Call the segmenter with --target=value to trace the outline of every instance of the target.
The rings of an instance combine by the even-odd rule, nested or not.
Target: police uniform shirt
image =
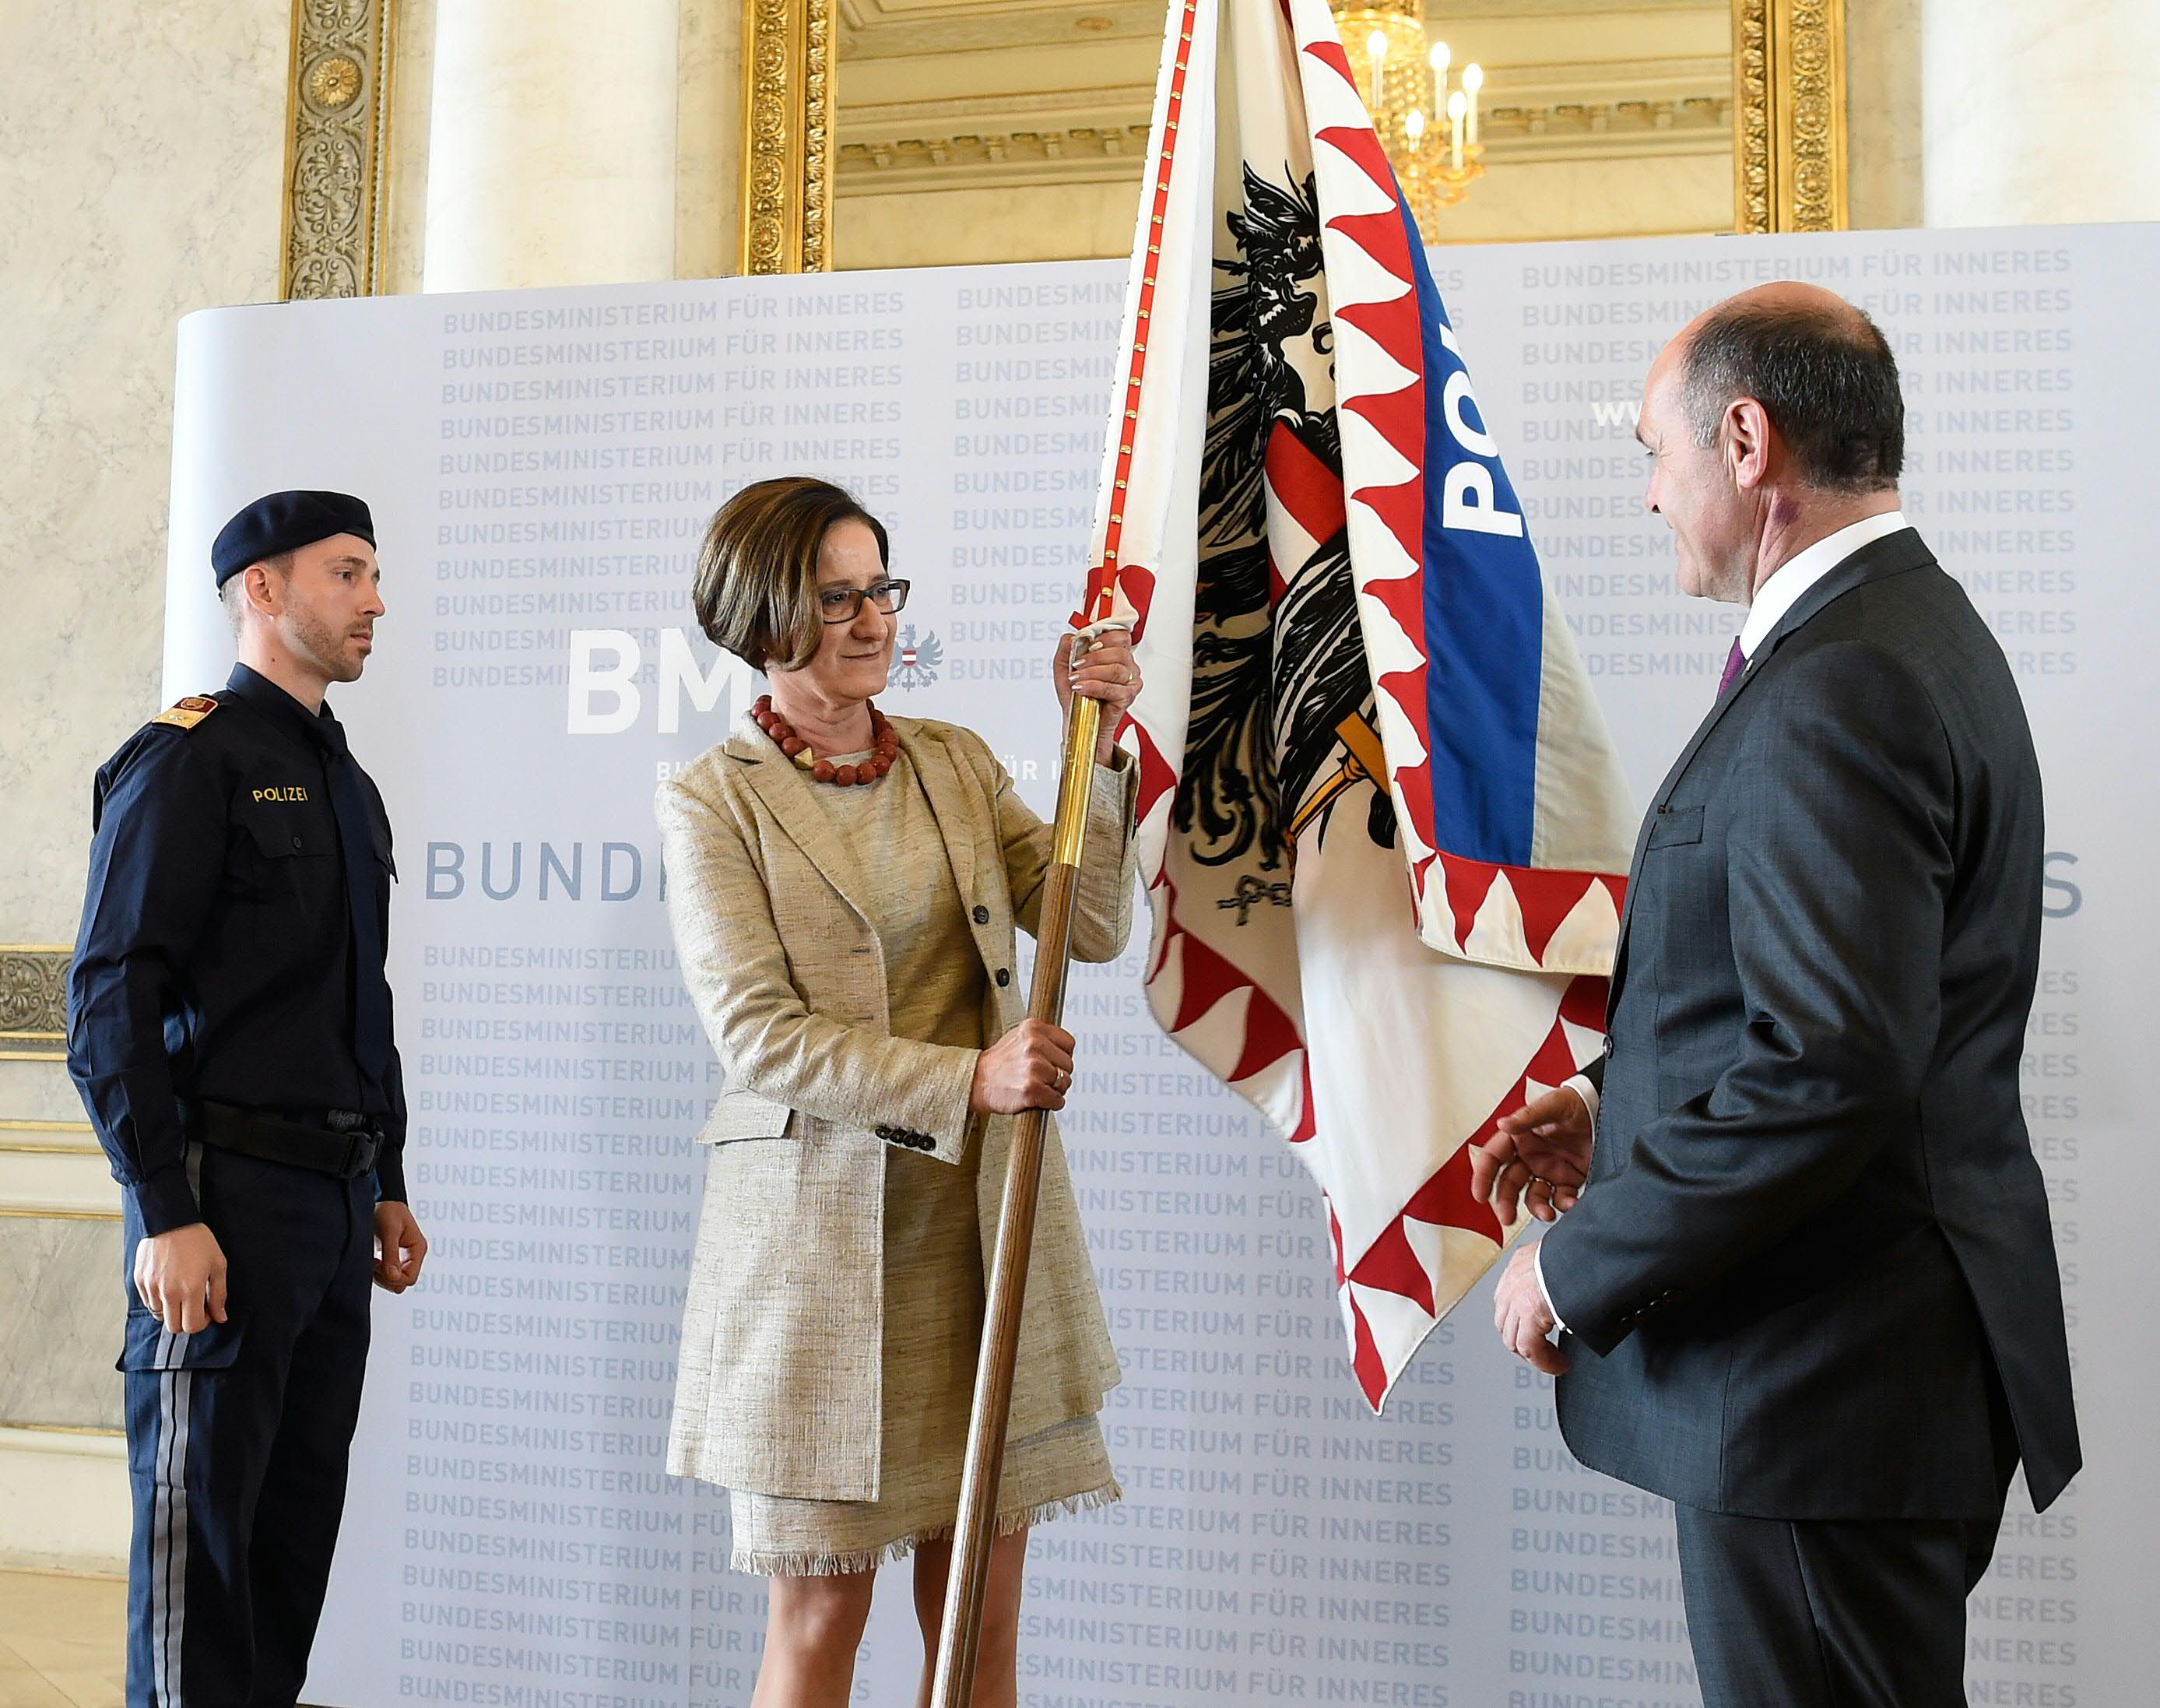
[[[343,737],[327,705],[318,714],[243,664],[193,728],[153,722],[134,735],[97,773],[88,898],[70,974],[70,1065],[119,1181],[134,1193],[146,1233],[153,1235],[201,1219],[185,1166],[186,1107],[197,1100],[230,1103],[320,1124],[328,1110],[358,1111],[379,1119],[386,1139],[376,1166],[380,1197],[402,1202],[406,1107],[395,1048],[379,1085],[361,1070],[355,1047],[351,906],[326,764]],[[392,859],[390,825],[378,791],[354,761],[371,816],[379,942],[387,944]]]

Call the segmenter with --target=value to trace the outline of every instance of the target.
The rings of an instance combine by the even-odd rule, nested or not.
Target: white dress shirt
[[[1851,523],[1801,550],[1772,573],[1757,590],[1738,636],[1743,657],[1751,667],[1757,652],[1775,626],[1819,581],[1866,545],[1911,526],[1896,509]],[[1565,1088],[1575,1091],[1586,1106],[1594,1134],[1601,1101],[1597,1088],[1585,1077],[1577,1075],[1563,1082]],[[1542,1270],[1542,1239],[1533,1257],[1536,1280],[1550,1314],[1561,1330],[1566,1329],[1554,1306]]]
[[[1801,550],[1772,573],[1757,590],[1739,636],[1743,655],[1752,664],[1755,653],[1776,625],[1825,576],[1867,544],[1910,526],[1900,511],[1894,509],[1847,525]]]

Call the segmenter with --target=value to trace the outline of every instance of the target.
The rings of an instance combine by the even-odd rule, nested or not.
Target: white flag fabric
[[[1377,1409],[1429,1330],[1472,1287],[1515,1233],[1469,1198],[1467,1146],[1508,1109],[1565,1078],[1597,1051],[1634,815],[1581,662],[1544,579],[1501,459],[1324,0],[1172,0],[1125,313],[1125,356],[1102,480],[1096,576],[1081,618],[1131,623],[1146,680],[1124,737],[1142,765],[1140,838],[1154,923],[1146,988],[1157,1020],[1292,1144],[1325,1195],[1344,1329],[1359,1389]]]

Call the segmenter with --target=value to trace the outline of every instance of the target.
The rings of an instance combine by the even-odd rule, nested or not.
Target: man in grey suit
[[[1474,1157],[1478,1191],[1510,1217],[1520,1198],[1551,1228],[1513,1256],[1497,1289],[1496,1321],[1512,1351],[1555,1375],[1562,1433],[1581,1461],[1675,1502],[1686,1610],[1706,1708],[1937,1708],[1961,1702],[1965,1597],[1990,1560],[2010,1476],[2021,1458],[2035,1505],[2050,1503],[2080,1465],[2058,1272],[2043,1181],[2028,1145],[2017,1076],[2039,952],[2043,822],[2038,770],[2014,680],[1986,626],[1898,511],[1903,414],[1893,353],[1863,314],[1820,288],[1780,283],[1737,296],[1695,319],[1661,353],[1646,382],[1638,432],[1651,458],[1648,503],[1675,530],[1681,590],[1748,607],[1716,703],[1657,792],[1636,849],[1614,973],[1605,1056],[1591,1073],[1518,1111]]]

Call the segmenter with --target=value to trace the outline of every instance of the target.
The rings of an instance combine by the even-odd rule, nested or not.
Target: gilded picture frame
[[[286,298],[369,294],[381,289],[387,241],[387,125],[394,68],[396,0],[294,0],[279,288]],[[1734,77],[1734,230],[1747,233],[1841,230],[1848,225],[1844,0],[1732,0]],[[835,179],[836,23],[833,0],[743,0],[743,97],[736,267],[745,275],[825,271],[832,268]]]
[[[743,80],[738,271],[745,275],[829,271],[833,263],[832,212],[834,197],[835,20],[833,0],[743,0]]]
[[[395,57],[395,0],[293,0],[279,262],[279,296],[285,300],[372,295],[382,291],[387,251],[388,124]]]
[[[1742,233],[1835,231],[1848,226],[1847,118],[1844,0],[1733,0],[1735,231]]]

